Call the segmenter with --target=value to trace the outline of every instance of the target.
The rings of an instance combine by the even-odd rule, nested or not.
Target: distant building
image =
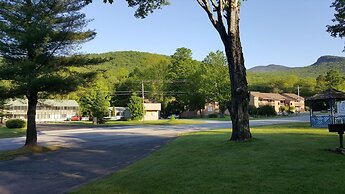
[[[158,120],[160,119],[161,103],[144,103],[144,107],[145,113],[144,119],[145,121],[150,120]]]
[[[37,105],[36,116],[36,121],[62,121],[70,118],[75,115],[78,115],[79,111],[79,107],[78,103],[74,100],[51,100],[45,99],[47,100],[39,100]],[[7,104],[8,110],[6,110],[9,118],[27,119],[28,101],[25,99],[17,99],[15,100],[10,100]]]
[[[114,120],[129,119],[131,116],[130,111],[129,113],[128,107],[109,107],[109,114],[108,118],[110,118],[110,120]]]
[[[249,104],[254,106],[258,108],[259,107],[266,105],[271,105],[269,106],[275,107],[274,108],[276,112],[280,112],[280,107],[284,106],[295,107],[295,111],[298,112],[304,112],[305,110],[304,98],[292,93],[280,93],[282,94],[276,93],[268,93],[254,92],[250,92],[250,102]]]
[[[145,112],[144,119],[145,121],[152,120],[158,120],[160,119],[161,103],[144,103],[144,108]],[[129,119],[131,118],[131,114],[128,109],[128,107],[110,107],[109,110],[109,116],[110,120],[114,120]]]
[[[217,102],[207,102],[206,104],[205,102],[204,108],[200,110],[189,111],[185,111],[181,113],[181,118],[192,118],[203,117],[207,117],[212,114],[220,114],[220,104]],[[227,110],[223,113],[226,115],[230,115],[229,111]]]

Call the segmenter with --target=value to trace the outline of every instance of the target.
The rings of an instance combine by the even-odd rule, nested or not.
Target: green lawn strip
[[[160,120],[150,121],[108,121],[104,124],[107,125],[173,125],[190,124],[200,124],[205,123],[202,121],[198,121],[186,119],[167,120],[164,119]]]
[[[206,122],[202,121],[186,119],[167,120],[161,119],[163,120],[145,121],[112,121],[110,120],[108,121],[104,124],[99,124],[99,126],[103,126],[120,125],[127,125],[131,126],[136,125],[173,125],[192,124],[201,124]],[[48,124],[57,124],[76,125],[92,125],[92,122],[90,121],[73,121],[69,122],[53,122]]]
[[[299,124],[279,125],[256,127],[252,127],[252,131],[255,138],[248,142],[241,143],[228,141],[230,134],[230,130],[221,130],[197,132],[184,134],[150,156],[122,170],[96,182],[83,186],[71,193],[184,193],[316,193],[343,193],[345,184],[344,173],[345,156],[327,150],[338,146],[338,139],[337,134],[330,134],[327,129],[312,129],[305,123],[297,123]]]
[[[26,129],[21,128],[19,129],[10,129],[6,127],[0,127],[0,138],[8,138],[17,137],[24,136],[26,132]]]
[[[258,116],[252,117],[251,115],[250,120],[261,120],[268,119],[281,118],[292,117],[297,115],[291,114],[293,115],[283,116]],[[206,117],[202,118],[193,118],[193,120],[203,120],[220,121],[231,121],[231,120],[230,116],[226,115],[225,116],[224,118],[210,118]]]
[[[42,153],[54,151],[63,148],[59,146],[34,146],[32,147],[23,147],[18,149],[5,151],[0,151],[0,161],[5,160],[10,160],[15,158],[19,156],[23,156],[38,153]]]

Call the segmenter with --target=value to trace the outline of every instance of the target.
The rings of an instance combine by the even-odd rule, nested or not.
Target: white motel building
[[[75,115],[78,115],[79,111],[79,107],[78,103],[74,100],[39,100],[37,105],[36,116],[36,121],[62,121]],[[21,119],[27,119],[28,101],[25,99],[17,99],[15,100],[11,100],[7,102],[7,110],[6,110],[8,117],[12,118]]]

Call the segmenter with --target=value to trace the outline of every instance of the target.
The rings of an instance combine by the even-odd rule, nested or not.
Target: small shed
[[[310,122],[312,127],[321,127],[325,128],[328,127],[328,124],[334,124],[338,122],[342,122],[345,121],[345,115],[340,115],[336,114],[336,102],[345,100],[345,93],[341,91],[333,89],[328,89],[305,99],[308,102],[310,102]],[[314,105],[321,102],[325,102],[327,103],[329,107],[327,111],[328,115],[322,114],[317,115],[313,110],[313,105]]]
[[[144,119],[145,121],[152,120],[159,120],[160,116],[161,107],[161,103],[144,103],[144,108],[145,112]]]

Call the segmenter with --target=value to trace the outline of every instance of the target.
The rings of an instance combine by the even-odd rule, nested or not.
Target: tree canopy
[[[333,25],[328,25],[327,27],[327,31],[334,37],[338,37],[342,38],[345,37],[345,0],[335,0],[332,4],[331,8],[332,7],[334,8],[336,12],[334,15],[334,17],[336,18],[332,19]]]
[[[21,97],[26,96],[29,104],[27,118],[28,120],[26,145],[32,145],[36,144],[37,140],[36,126],[35,122],[36,108],[38,97],[48,94],[52,94],[67,93],[76,89],[87,78],[89,78],[94,74],[89,72],[79,72],[77,67],[87,64],[87,60],[76,56],[72,57],[65,57],[71,54],[78,45],[94,38],[96,34],[93,30],[82,30],[90,22],[80,10],[87,5],[85,2],[79,0],[61,1],[52,1],[48,0],[34,1],[10,1],[0,0],[0,56],[4,59],[0,66],[0,80],[9,84],[6,91],[0,94],[9,97]]]
[[[167,0],[126,0],[128,4],[129,7],[136,7],[137,9],[135,13],[135,16],[139,18],[143,18],[147,17],[149,13],[151,13],[156,9],[160,9],[162,6],[169,5],[169,1]],[[113,0],[103,0],[104,3],[109,3],[111,4],[115,1]],[[85,0],[86,3],[92,3],[93,0]]]

